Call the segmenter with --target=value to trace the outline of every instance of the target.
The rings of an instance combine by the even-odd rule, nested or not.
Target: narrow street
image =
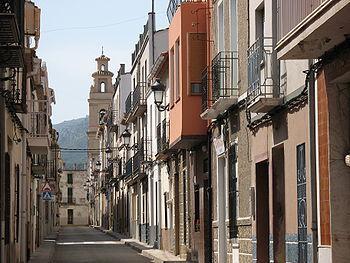
[[[61,228],[59,235],[57,239],[53,263],[63,263],[71,262],[69,263],[82,262],[132,262],[151,262],[150,260],[140,255],[135,251],[121,242],[97,230],[87,227],[65,227]]]

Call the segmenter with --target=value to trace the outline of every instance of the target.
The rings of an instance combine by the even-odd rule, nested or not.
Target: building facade
[[[0,185],[1,189],[0,202],[0,217],[1,221],[0,232],[1,236],[0,247],[0,262],[27,262],[31,255],[42,242],[44,237],[51,232],[58,223],[58,206],[56,200],[59,195],[58,186],[60,168],[62,164],[59,147],[57,143],[58,135],[51,124],[52,106],[55,102],[54,90],[50,88],[48,78],[48,70],[45,63],[36,54],[40,37],[40,9],[31,1],[8,1],[0,2],[0,21],[2,29],[0,33],[0,133]],[[50,191],[44,196],[42,195],[44,186]]]
[[[80,170],[76,169],[70,170],[66,170],[64,169],[61,175],[60,180],[59,186],[61,194],[61,199],[59,203],[60,226],[73,225],[83,226],[84,225],[89,225],[88,202],[89,197],[87,185],[88,177],[86,170]]]
[[[181,1],[170,0],[167,12],[170,29],[158,31],[151,25],[155,17],[151,14],[133,54],[130,75],[131,88],[127,97],[114,95],[111,105],[125,104],[123,117],[120,122],[112,121],[114,106],[110,106],[100,130],[100,155],[108,161],[102,169],[111,177],[105,190],[109,199],[109,228],[136,240],[172,254],[182,260],[198,262],[347,262],[350,258],[348,254],[347,207],[349,152],[348,119],[348,36],[349,24],[345,18],[349,7],[348,1],[311,1],[235,0]],[[157,32],[168,46],[157,45],[161,40],[157,39]]]

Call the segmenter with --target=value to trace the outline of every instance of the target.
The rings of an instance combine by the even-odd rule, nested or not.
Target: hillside
[[[87,134],[86,134],[88,127],[88,115],[84,118],[74,119],[73,120],[65,121],[61,123],[54,125],[54,127],[59,133],[59,144],[61,148],[83,148],[83,149],[87,148]],[[63,159],[67,167],[72,167],[75,163],[80,167],[87,163],[87,152],[72,152],[62,151]]]

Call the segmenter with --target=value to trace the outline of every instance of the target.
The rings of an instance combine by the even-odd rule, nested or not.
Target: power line
[[[88,26],[72,27],[60,28],[49,30],[42,31],[42,33],[47,33],[60,31],[77,30],[84,30],[101,28],[112,27],[114,26],[139,20],[146,18],[148,16],[141,16],[143,17],[139,17],[131,19],[121,21],[114,23],[102,25],[92,26]]]

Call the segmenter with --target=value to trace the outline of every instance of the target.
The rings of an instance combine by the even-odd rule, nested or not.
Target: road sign
[[[51,192],[52,190],[52,189],[49,184],[50,183],[46,182],[42,189],[42,192]]]
[[[42,193],[42,199],[46,201],[51,201],[53,198],[52,193],[48,191],[46,191]]]

